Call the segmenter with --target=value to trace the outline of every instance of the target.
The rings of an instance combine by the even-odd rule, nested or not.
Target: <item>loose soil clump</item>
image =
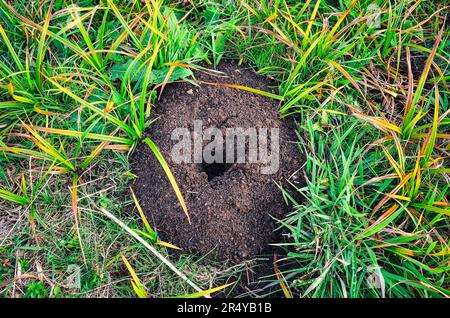
[[[282,218],[286,212],[286,208],[281,191],[276,183],[286,186],[287,179],[299,184],[301,173],[296,170],[301,168],[300,152],[297,147],[294,125],[278,118],[278,105],[276,100],[243,90],[228,87],[202,84],[203,82],[237,84],[270,92],[271,82],[250,69],[239,68],[235,62],[225,60],[217,69],[227,75],[220,77],[202,72],[195,73],[196,80],[200,82],[200,87],[187,83],[177,83],[166,86],[154,110],[154,114],[159,118],[149,129],[147,134],[157,145],[170,167],[185,199],[191,220],[190,224],[180,205],[163,169],[149,148],[144,144],[139,144],[131,159],[133,171],[138,177],[133,186],[135,192],[145,213],[161,239],[176,245],[186,252],[208,255],[218,260],[228,260],[235,262],[251,259],[264,251],[268,244],[273,243],[276,221],[272,218]],[[273,174],[261,174],[261,168],[268,165],[260,162],[254,163],[175,163],[171,155],[172,148],[179,140],[171,140],[172,130],[187,127],[192,132],[195,120],[203,120],[203,128],[216,127],[222,131],[228,128],[238,127],[245,128],[279,128],[279,170]]]

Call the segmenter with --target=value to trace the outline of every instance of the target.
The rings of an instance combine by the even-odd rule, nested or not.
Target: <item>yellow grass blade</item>
[[[33,128],[37,131],[45,132],[50,133],[67,136],[78,138],[82,138],[82,137],[95,140],[109,142],[115,142],[123,144],[127,144],[132,145],[133,141],[129,139],[107,135],[78,131],[60,129],[47,127],[33,126]]]
[[[354,113],[354,116],[361,119],[368,121],[374,125],[376,127],[384,131],[389,130],[397,133],[401,133],[401,128],[394,124],[390,123],[387,121],[383,119],[376,117],[369,116],[361,113]]]
[[[121,257],[128,270],[132,277],[132,286],[139,298],[148,298],[148,295],[145,289],[145,288],[139,279],[136,273],[131,265],[123,254],[120,254]]]
[[[410,198],[405,196],[399,195],[388,193],[385,195],[387,196],[394,199],[403,200],[401,201],[411,202],[411,199]]]
[[[155,242],[159,245],[173,249],[181,250],[181,248],[177,246],[167,242],[159,240],[158,240]]]
[[[149,234],[155,234],[154,230],[151,227],[142,209],[134,192],[130,186],[130,190],[132,194],[132,197],[134,201],[136,207],[144,224],[145,229],[146,229]]]
[[[435,97],[434,112],[432,125],[426,140],[425,139],[424,144],[422,150],[422,154],[424,157],[424,164],[426,168],[429,164],[430,159],[434,149],[436,140],[439,121],[439,92],[438,85],[436,82],[434,86],[435,90]]]
[[[156,244],[169,248],[174,249],[181,250],[181,248],[170,243],[157,239],[156,235],[156,231],[153,235],[147,232],[136,229],[134,231],[140,235],[144,237],[149,239],[152,242],[156,242]]]
[[[361,89],[357,83],[345,69],[340,64],[333,60],[327,59],[329,60],[325,60],[335,68],[341,72],[344,77],[349,80],[354,87],[358,90],[360,94],[364,96],[364,95]]]
[[[352,0],[352,1],[347,9],[341,16],[330,32],[327,37],[327,41],[325,42],[330,42],[331,39],[332,41],[337,40],[334,38],[332,39],[332,38],[343,21],[349,13],[353,6],[355,5],[356,1],[357,0]]]
[[[278,281],[282,290],[282,291],[286,298],[293,298],[292,292],[286,282],[286,280],[284,276],[280,270],[279,269],[276,260],[276,258],[273,263],[274,265],[274,270]]]
[[[397,163],[391,155],[387,149],[384,145],[380,145],[380,146],[385,154],[385,155],[387,158],[392,167],[396,172],[400,179],[402,179],[404,174],[404,171],[401,170]]]
[[[202,81],[197,81],[198,83],[213,86],[220,86],[242,90],[261,95],[267,97],[272,98],[276,100],[283,101],[284,98],[282,96],[253,88],[252,88],[245,86],[233,84],[219,83],[206,82]]]
[[[411,178],[412,174],[410,173],[405,176],[401,179],[399,183],[391,192],[384,195],[383,197],[377,204],[373,209],[371,216],[371,217],[388,202],[392,196],[395,196],[406,184]]]
[[[22,125],[32,136],[32,140],[38,147],[67,168],[72,171],[76,170],[74,165],[62,154],[48,142],[38,134],[36,130],[33,127],[26,124],[21,120],[19,119],[21,121]]]
[[[310,38],[310,34],[312,26],[317,14],[321,0],[317,0],[316,4],[315,5],[311,16],[308,23],[306,31],[305,30],[306,38],[308,39]]]
[[[182,295],[173,297],[174,298],[197,298],[206,296],[224,289],[234,284],[234,282],[232,283],[230,283],[216,287],[200,292],[196,292],[196,293]]]
[[[120,12],[120,11],[116,6],[113,1],[109,0],[107,0],[107,4],[113,11],[119,21],[124,28],[132,39],[135,44],[138,48],[139,50],[143,50],[144,48],[142,44],[126,21],[125,20]]]
[[[405,170],[405,157],[402,145],[401,146],[400,140],[397,134],[393,133],[392,132],[392,136],[394,140],[394,141],[397,151],[399,157],[398,164],[402,172],[406,171]]]
[[[187,210],[187,207],[184,200],[180,190],[172,173],[170,170],[166,161],[159,150],[155,143],[150,139],[146,138],[142,141],[147,144],[156,157],[163,168],[171,184],[180,203],[184,212],[188,218],[188,222],[191,223],[190,217]]]
[[[36,82],[37,80],[36,86],[39,91],[42,89],[42,63],[43,63],[46,51],[46,38],[48,34],[48,31],[50,20],[52,16],[52,11],[54,0],[52,0],[49,5],[48,10],[45,16],[45,19],[44,24],[42,28],[38,48],[36,60],[36,69],[37,67],[36,76]]]
[[[7,47],[13,59],[21,72],[25,70],[22,63],[21,62],[9,39],[2,25],[2,23],[0,23],[0,34],[3,40],[3,42]]]

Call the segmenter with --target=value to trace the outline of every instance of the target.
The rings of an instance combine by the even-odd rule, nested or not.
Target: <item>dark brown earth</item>
[[[274,242],[274,231],[276,224],[272,217],[281,218],[287,210],[280,190],[274,181],[285,186],[288,178],[293,182],[299,182],[299,172],[295,173],[301,166],[300,153],[295,144],[296,138],[293,125],[278,118],[278,101],[239,89],[220,86],[202,85],[198,87],[188,83],[177,83],[166,86],[154,110],[154,116],[160,118],[148,129],[148,135],[157,145],[171,168],[186,202],[191,220],[190,225],[161,166],[145,144],[139,144],[131,159],[133,171],[138,177],[133,186],[135,192],[145,213],[161,239],[172,243],[182,248],[184,252],[195,253],[208,256],[218,260],[228,260],[235,262],[251,259],[264,251],[267,245]],[[180,127],[188,127],[192,132],[194,120],[203,120],[204,129],[211,126],[223,129],[230,127],[249,127],[280,128],[280,150],[279,169],[277,173],[266,175],[260,173],[262,163],[228,164],[213,163],[208,165],[199,163],[181,164],[174,163],[171,157],[171,149],[179,140],[171,141],[171,134],[174,129]],[[261,90],[269,91],[270,82],[249,69],[238,68],[234,62],[225,61],[217,68],[228,75],[219,77],[197,72],[196,79],[204,82],[227,83],[243,85]]]

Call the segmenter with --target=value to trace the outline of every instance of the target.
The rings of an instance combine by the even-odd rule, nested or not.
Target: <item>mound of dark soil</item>
[[[300,173],[292,174],[301,167],[300,154],[295,144],[296,138],[293,125],[278,119],[278,102],[263,96],[234,88],[201,84],[200,87],[185,83],[167,85],[153,113],[160,118],[149,128],[148,135],[157,145],[170,166],[185,199],[191,220],[190,225],[177,199],[165,173],[155,157],[145,144],[138,145],[131,160],[134,173],[138,176],[133,187],[149,220],[156,229],[160,238],[181,247],[184,251],[204,255],[208,254],[218,260],[230,260],[234,262],[253,258],[264,250],[267,245],[273,242],[276,223],[271,217],[282,218],[286,208],[281,192],[274,181],[284,184],[288,178],[297,179]],[[279,128],[280,144],[278,172],[271,174],[261,174],[262,163],[236,163],[232,164],[220,163],[175,163],[171,157],[172,148],[179,140],[171,140],[172,131],[177,128],[186,127],[192,131],[194,120],[202,120],[204,127],[216,127],[222,130],[233,127],[250,128]],[[228,75],[219,77],[197,72],[196,77],[198,81],[237,84],[262,90],[269,91],[270,82],[248,69],[239,69],[234,62],[226,61],[221,64],[218,69]]]

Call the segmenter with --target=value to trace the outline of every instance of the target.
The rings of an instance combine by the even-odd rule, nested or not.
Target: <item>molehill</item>
[[[149,148],[143,143],[135,149],[131,159],[133,171],[138,177],[132,186],[146,215],[161,239],[176,245],[186,252],[209,256],[218,260],[227,260],[234,262],[251,259],[264,251],[270,243],[274,243],[275,218],[280,219],[288,211],[278,185],[287,186],[287,180],[300,184],[302,161],[296,143],[296,137],[293,123],[279,119],[278,108],[280,103],[274,99],[240,89],[203,83],[224,83],[241,85],[269,92],[271,83],[267,78],[257,75],[251,68],[240,68],[234,61],[223,61],[217,69],[225,74],[218,76],[202,72],[194,73],[199,86],[184,82],[167,85],[153,111],[156,122],[149,127],[147,134],[157,145],[169,165],[185,199],[191,220],[190,224],[180,205],[163,169]],[[224,132],[228,128],[275,128],[279,128],[279,165],[277,171],[271,174],[260,173],[269,164],[260,162],[228,163],[208,163],[204,162],[178,163],[171,157],[172,149],[180,140],[172,140],[173,130],[179,128],[187,128],[193,132],[195,120],[201,120],[205,129],[213,126]],[[231,150],[224,147],[224,155]],[[270,138],[267,147],[270,153]]]

